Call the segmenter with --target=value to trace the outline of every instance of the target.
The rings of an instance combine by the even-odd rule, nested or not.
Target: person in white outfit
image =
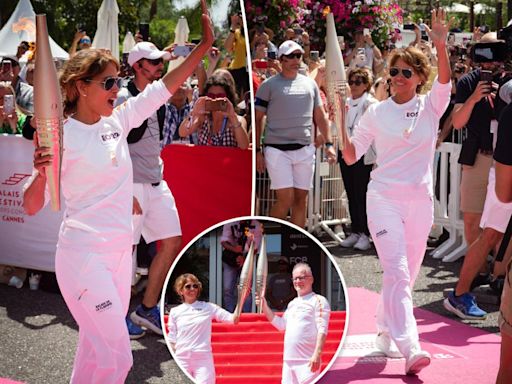
[[[114,103],[122,81],[118,76],[120,66],[118,61],[104,50],[94,49],[80,51],[67,62],[60,77],[60,85],[63,90],[65,120],[61,180],[61,187],[66,207],[58,239],[55,267],[59,286],[66,303],[79,327],[79,340],[71,379],[71,383],[124,383],[133,362],[130,341],[125,321],[130,296],[132,257],[132,218],[133,190],[132,167],[126,139],[131,127],[138,126],[172,95],[210,48],[213,42],[213,33],[205,4],[202,0],[203,11],[202,20],[203,33],[202,40],[181,66],[164,76],[162,80],[149,85],[141,94],[114,109]],[[40,147],[35,140],[34,173],[24,192],[24,210],[31,215],[36,214],[49,200],[46,182],[45,167],[50,166],[53,160],[47,148]]]
[[[320,373],[321,363],[321,355],[326,339],[330,314],[330,307],[326,298],[313,292],[313,284],[314,280],[310,266],[304,263],[299,263],[294,266],[292,273],[293,284],[298,296],[289,303],[283,316],[275,316],[264,298],[260,298],[263,304],[263,312],[274,327],[281,331],[285,330],[282,376],[281,384],[308,384],[314,382]]]
[[[171,309],[168,319],[168,333],[167,337],[176,362],[193,378],[196,384],[215,384],[215,370],[212,352],[211,339],[212,320],[225,323],[238,324],[238,317],[215,304],[198,300],[202,290],[202,284],[195,275],[187,273],[177,277],[174,286],[175,291],[182,299],[183,303]]]
[[[347,164],[353,163],[366,153],[371,144],[375,143],[377,156],[376,161],[377,167],[372,173],[367,195],[368,219],[369,229],[383,269],[383,279],[380,303],[377,312],[377,347],[389,357],[405,356],[406,362],[406,374],[416,374],[430,364],[430,355],[420,347],[416,322],[413,313],[412,289],[425,253],[427,238],[433,222],[433,192],[432,167],[440,118],[448,105],[450,97],[451,76],[446,44],[446,38],[450,23],[447,24],[444,9],[432,10],[432,29],[427,30],[437,50],[438,58],[438,74],[429,93],[420,97],[417,93],[429,77],[430,69],[428,58],[419,50],[410,47],[396,51],[390,59],[390,73],[394,95],[385,101],[372,105],[362,117],[351,139],[344,133],[346,145],[342,155]]]

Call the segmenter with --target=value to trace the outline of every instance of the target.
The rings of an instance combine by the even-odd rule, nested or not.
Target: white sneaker
[[[358,242],[360,235],[355,233],[351,233],[347,238],[340,243],[341,246],[345,248],[349,248],[352,247]]]
[[[405,370],[407,375],[414,375],[420,372],[421,370],[429,365],[431,361],[431,356],[428,352],[421,350],[412,350],[409,356],[406,360]]]
[[[390,358],[400,358],[404,356],[401,353],[395,343],[387,332],[380,332],[377,336],[375,341],[375,345],[377,349],[385,355]]]
[[[363,233],[362,232],[359,236],[359,238],[355,244],[353,245],[354,249],[365,251],[369,249],[371,247],[369,239],[367,235]]]

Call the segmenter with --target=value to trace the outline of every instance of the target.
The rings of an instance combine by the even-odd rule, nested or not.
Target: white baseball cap
[[[132,66],[141,59],[157,59],[162,58],[165,60],[170,60],[171,56],[171,53],[167,51],[162,51],[157,48],[153,43],[149,42],[138,42],[130,51],[128,57],[128,65]]]
[[[283,55],[288,55],[298,50],[302,53],[304,53],[303,49],[299,44],[292,40],[287,40],[280,45],[278,51],[278,58],[279,58]]]

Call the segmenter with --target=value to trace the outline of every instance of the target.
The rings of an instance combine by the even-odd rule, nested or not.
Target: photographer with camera
[[[197,131],[198,141],[198,145],[237,147],[241,149],[247,149],[249,145],[249,138],[246,130],[247,124],[244,118],[236,113],[237,97],[233,78],[227,70],[218,69],[208,79],[204,88],[204,95],[198,98],[193,107],[189,115],[188,119],[184,120],[179,129],[179,133],[181,137],[186,137]]]
[[[480,66],[460,78],[457,84],[456,99],[451,121],[455,129],[467,128],[467,136],[463,142],[459,161],[462,165],[462,171],[460,204],[464,222],[465,239],[469,247],[460,272],[459,280],[455,288],[444,302],[444,308],[464,319],[485,319],[487,313],[478,307],[473,296],[469,293],[473,287],[488,283],[490,278],[488,272],[483,270],[488,252],[493,249],[498,240],[498,231],[488,226],[489,218],[482,215],[488,194],[487,188],[493,159],[493,134],[498,124],[497,120],[498,114],[496,109],[498,102],[496,95],[498,83],[503,82],[504,42],[497,40],[496,33],[486,33],[472,48],[473,61]],[[480,227],[486,228],[481,232]],[[482,273],[478,276],[479,269]]]

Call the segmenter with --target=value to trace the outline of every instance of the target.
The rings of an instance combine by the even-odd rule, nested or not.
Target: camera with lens
[[[475,43],[471,50],[471,55],[473,62],[477,63],[500,62],[504,62],[508,59],[509,55],[507,51],[507,43],[504,41],[498,41],[494,42]]]

